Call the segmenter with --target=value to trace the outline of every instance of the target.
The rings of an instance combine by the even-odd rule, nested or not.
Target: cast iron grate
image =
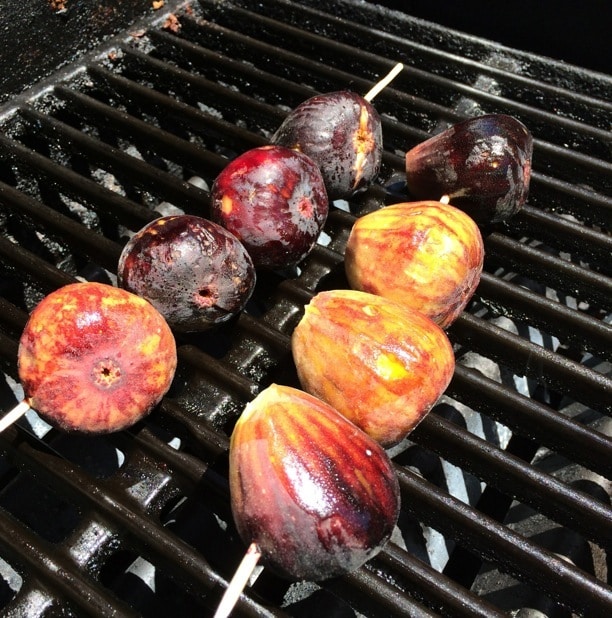
[[[212,611],[243,551],[230,522],[225,467],[229,433],[244,404],[271,381],[296,384],[288,340],[307,300],[318,290],[345,286],[341,259],[351,223],[362,213],[402,198],[403,152],[438,129],[465,116],[500,111],[520,117],[536,136],[530,206],[509,222],[486,231],[487,268],[474,301],[449,332],[459,363],[447,395],[411,437],[392,451],[402,486],[403,511],[394,541],[371,564],[344,578],[319,584],[289,584],[264,571],[236,609],[240,615],[495,616],[514,611],[527,615],[606,615],[612,608],[609,568],[611,545],[610,473],[611,349],[610,213],[612,209],[610,141],[612,79],[449,31],[363,2],[202,2],[159,17],[148,29],[125,35],[59,77],[51,86],[9,105],[2,119],[0,183],[1,269],[0,323],[3,407],[7,409],[19,398],[15,363],[18,338],[30,310],[44,294],[79,277],[113,282],[118,255],[129,234],[162,213],[181,211],[207,216],[208,188],[229,158],[266,141],[289,109],[315,92],[349,88],[362,92],[401,59],[407,69],[375,101],[384,118],[385,160],[378,185],[349,203],[336,203],[317,249],[292,273],[261,273],[253,300],[243,315],[214,333],[178,338],[180,365],[173,389],[152,416],[128,432],[99,438],[68,437],[47,427],[33,414],[0,435],[0,559],[3,563],[0,602],[4,616],[206,614]]]

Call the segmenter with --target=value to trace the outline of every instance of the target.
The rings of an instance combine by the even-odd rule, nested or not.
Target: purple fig
[[[218,224],[199,217],[188,215],[162,217],[145,226],[128,241],[121,254],[118,267],[118,285],[148,300],[166,319],[173,329],[184,332],[205,330],[228,320],[244,308],[253,291],[255,284],[255,271],[253,263],[245,248],[235,236]]]
[[[300,151],[314,160],[321,170],[330,199],[345,198],[368,187],[379,173],[382,156],[382,132],[380,116],[371,103],[359,95],[349,91],[338,91],[315,96],[303,102],[287,116],[272,138],[272,142]]]
[[[294,266],[312,250],[326,220],[328,212],[328,199],[321,174],[315,163],[306,155],[281,146],[268,145],[246,151],[228,164],[215,180],[212,189],[212,219],[226,228],[240,239],[253,259],[255,266],[278,270]]]
[[[502,221],[516,214],[523,206],[526,201],[529,189],[533,140],[530,132],[521,122],[510,116],[499,114],[491,114],[469,119],[453,126],[416,146],[406,153],[406,173],[408,190],[416,199],[437,200],[447,194],[452,205],[463,210],[480,224]]]
[[[247,545],[256,543],[266,564],[282,576],[298,580],[322,580],[353,571],[377,554],[389,539],[397,521],[400,507],[399,486],[391,461],[379,445],[329,405],[298,389],[272,384],[247,405],[236,425],[230,443],[230,484],[232,512],[240,536]]]

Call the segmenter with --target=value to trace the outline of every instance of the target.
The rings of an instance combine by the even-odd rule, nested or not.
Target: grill
[[[348,88],[363,93],[399,60],[407,67],[374,102],[383,117],[385,152],[379,183],[350,202],[335,202],[319,244],[297,270],[287,273],[259,273],[256,291],[245,312],[213,333],[177,337],[180,364],[172,390],[150,417],[128,431],[97,438],[62,434],[31,413],[0,435],[0,606],[5,616],[198,616],[211,615],[244,551],[231,522],[227,481],[228,436],[244,405],[272,381],[297,386],[288,340],[305,304],[318,290],[346,287],[342,263],[345,244],[354,218],[384,204],[403,200],[403,153],[433,133],[467,116],[503,111],[524,121],[535,137],[530,203],[512,220],[483,231],[486,251],[485,271],[473,301],[449,331],[458,363],[447,393],[408,439],[390,451],[400,480],[403,510],[391,543],[372,561],[353,574],[322,583],[283,581],[265,569],[236,605],[236,616],[284,616],[602,616],[611,614],[612,510],[610,506],[612,379],[610,118],[612,81],[608,76],[468,36],[374,4],[345,0],[323,2],[202,0],[168,7],[94,48],[4,106],[0,139],[0,343],[2,409],[8,410],[22,397],[16,374],[17,343],[29,311],[47,293],[78,278],[114,283],[120,249],[132,232],[164,213],[183,212],[207,216],[210,184],[229,159],[268,140],[289,109],[315,93]]]

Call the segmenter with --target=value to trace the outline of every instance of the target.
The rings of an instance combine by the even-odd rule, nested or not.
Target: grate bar
[[[612,530],[609,524],[612,519],[612,507],[572,488],[514,456],[492,445],[436,414],[430,414],[419,425],[412,435],[417,443],[430,449],[439,455],[508,495],[527,504],[561,524],[578,531],[608,551],[612,545]]]
[[[582,615],[606,615],[612,604],[612,589],[562,559],[543,549],[490,518],[444,492],[407,469],[397,467],[405,508],[422,521],[475,552],[484,560],[493,560],[502,571],[508,572],[533,585],[560,602]]]
[[[504,385],[494,381],[478,372],[458,364],[447,393],[466,405],[473,407],[497,421],[508,426],[513,432],[535,441],[606,477],[612,476],[612,461],[609,455],[612,450],[612,438],[591,429],[533,399],[520,394]]]

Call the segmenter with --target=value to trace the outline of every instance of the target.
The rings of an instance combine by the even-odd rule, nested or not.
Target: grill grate
[[[130,233],[161,214],[180,211],[207,216],[208,188],[228,160],[247,149],[265,143],[290,108],[317,92],[349,88],[362,92],[400,60],[407,68],[375,101],[383,117],[385,153],[379,184],[350,202],[336,202],[319,245],[294,273],[260,273],[255,294],[245,313],[213,333],[179,337],[179,368],[173,389],[152,415],[128,432],[95,438],[67,436],[47,427],[33,413],[0,435],[0,605],[5,616],[202,614],[213,609],[244,550],[230,522],[226,469],[229,433],[244,404],[270,382],[297,384],[288,340],[305,304],[318,290],[345,286],[341,257],[353,220],[367,211],[401,199],[402,153],[435,131],[466,116],[501,111],[520,118],[535,133],[534,167],[529,205],[511,221],[485,231],[486,268],[474,301],[449,331],[459,364],[446,395],[408,440],[392,450],[402,488],[403,510],[393,541],[376,559],[355,573],[321,584],[283,582],[266,570],[238,604],[239,615],[494,616],[538,611],[548,616],[607,615],[612,608],[609,567],[612,540],[610,507],[612,379],[610,237],[611,188],[610,127],[612,79],[450,31],[372,4],[345,0],[295,3],[288,0],[222,3],[203,0],[156,19],[146,31],[120,37],[78,63],[48,87],[8,105],[2,119],[0,185],[0,324],[3,407],[7,409],[21,396],[16,380],[17,342],[30,310],[46,293],[79,277],[114,282],[117,258]]]

